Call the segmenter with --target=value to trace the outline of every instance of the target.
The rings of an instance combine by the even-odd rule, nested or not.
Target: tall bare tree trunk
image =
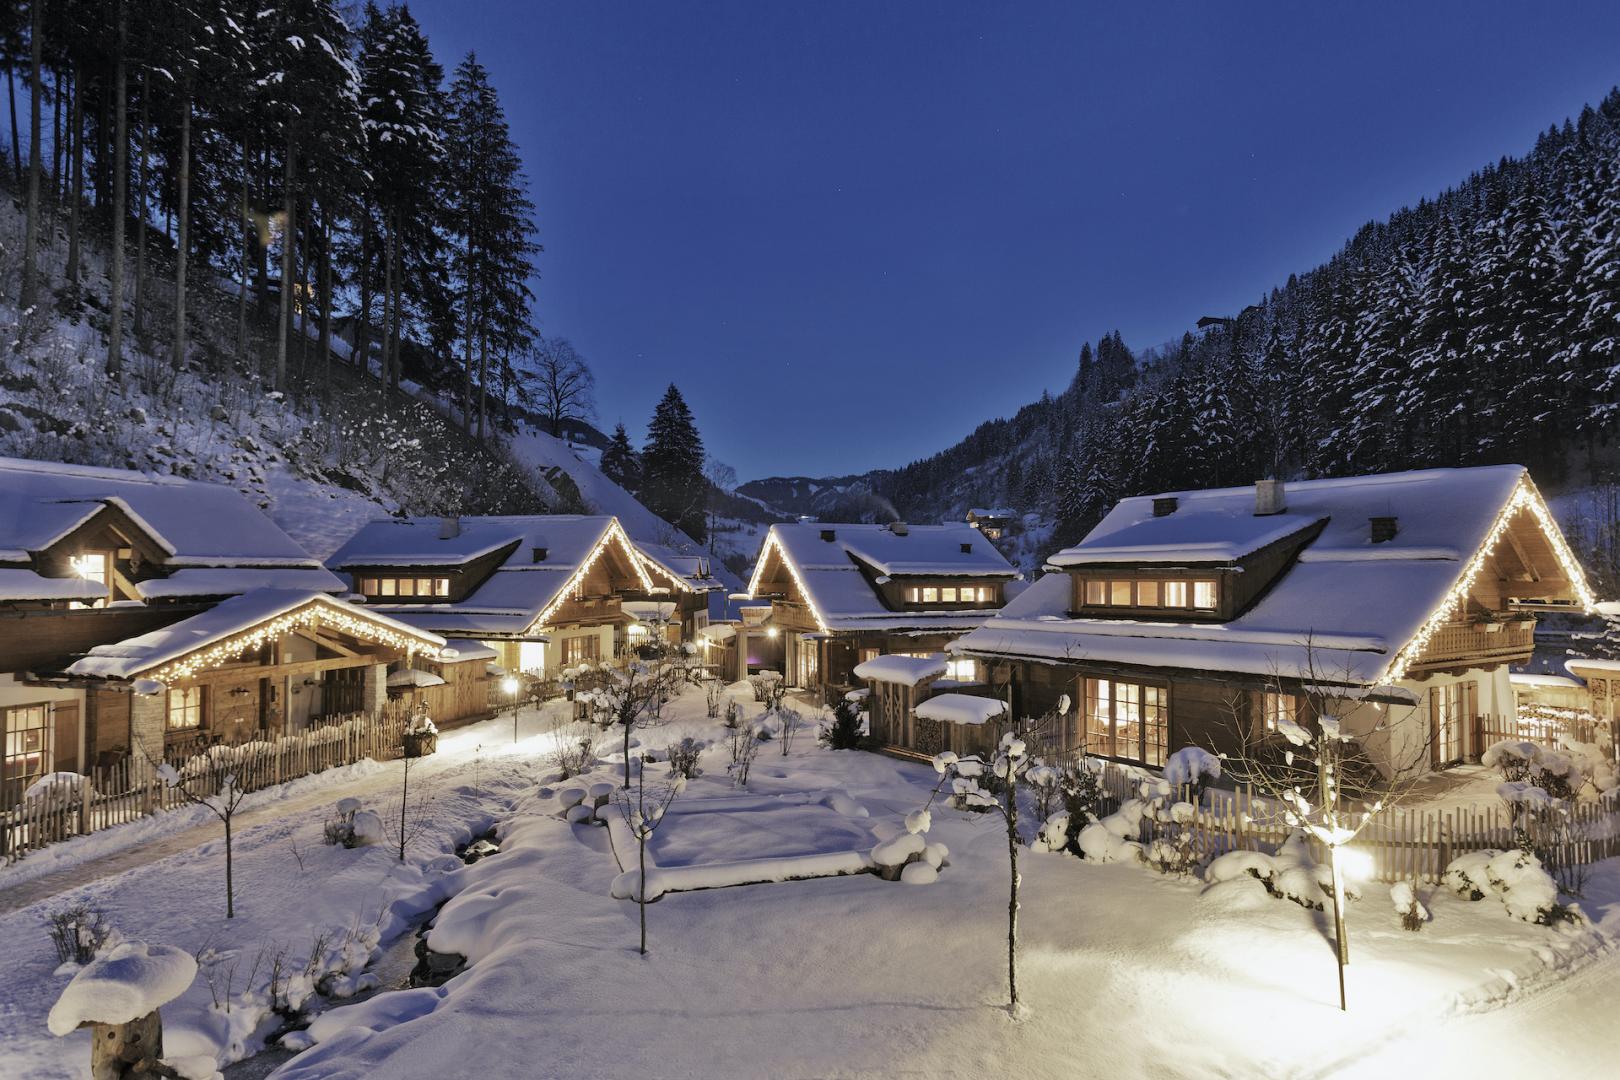
[[[190,154],[191,119],[191,84],[188,76],[182,92],[177,175],[177,224],[173,346],[171,363],[176,372],[183,368],[186,355],[186,324],[187,276],[189,245],[189,194],[191,167]]]
[[[478,418],[478,439],[483,440],[486,436],[486,425],[487,403],[488,341],[487,330],[480,332],[479,355],[479,372],[477,392]]]
[[[41,11],[43,0],[30,0],[31,67],[30,72],[30,153],[21,290],[21,306],[24,310],[36,304],[39,272],[36,264],[40,230],[40,183],[41,161],[40,147],[41,125],[40,102],[42,87],[41,73],[43,34]]]
[[[313,295],[313,289],[309,287],[310,255],[314,209],[312,203],[301,224],[302,238],[297,263],[297,276],[301,297],[296,306],[299,349],[300,380],[307,378],[309,353],[308,318],[308,307]]]
[[[62,89],[65,81],[62,69],[58,67],[53,70],[53,84],[54,90],[52,110],[52,167],[50,171],[52,203],[60,203],[65,188],[62,165],[63,160],[62,155],[63,100]],[[15,134],[15,106],[13,98],[12,105],[13,131]],[[8,67],[8,85],[10,80]]]
[[[82,77],[76,68],[73,80],[73,99],[71,111],[71,183],[69,209],[69,236],[66,274],[68,287],[76,303],[80,271],[81,239],[81,219],[84,190]]]
[[[363,371],[369,373],[369,355],[373,296],[371,259],[373,251],[373,235],[371,206],[368,198],[361,204],[362,222],[361,242],[358,267],[359,281],[359,305],[352,336],[351,362],[360,366]]]
[[[274,386],[278,389],[285,389],[287,381],[288,340],[292,322],[293,266],[297,232],[295,217],[296,202],[294,193],[295,151],[294,141],[289,138],[285,151],[283,171],[283,208],[280,294]]]
[[[319,351],[322,359],[324,389],[330,396],[332,375],[331,353],[332,339],[332,266],[330,212],[322,205],[322,255],[320,273],[320,293],[321,319]]]
[[[466,285],[466,347],[461,412],[463,430],[470,433],[472,429],[472,392],[477,298],[475,286],[474,264],[476,247],[469,237],[467,256]]]
[[[144,301],[146,270],[147,195],[149,155],[149,124],[150,116],[148,86],[148,69],[143,63],[140,76],[141,105],[137,133],[140,144],[134,205],[136,212],[136,268],[133,304],[133,327],[138,338],[141,334],[144,323]]]
[[[18,123],[15,96],[14,68],[9,59],[6,64],[6,74],[10,121],[11,144],[15,179],[18,186],[22,186],[23,178],[20,151],[21,135]]]
[[[240,283],[238,293],[237,328],[237,353],[239,364],[246,361],[246,315],[251,269],[251,255],[250,246],[254,239],[254,224],[249,214],[250,152],[245,140],[242,149],[242,170],[241,209],[242,250],[240,264]]]
[[[402,377],[402,350],[401,346],[403,319],[403,277],[401,265],[401,244],[398,238],[399,215],[396,209],[394,218],[392,252],[392,277],[394,297],[392,324],[389,332],[390,378],[390,389],[398,393]]]
[[[126,57],[128,33],[127,7],[124,0],[118,0],[115,70],[115,121],[112,188],[113,192],[111,261],[109,287],[109,320],[107,368],[108,375],[119,375],[122,370],[122,349],[124,294],[124,268],[128,154],[127,71]]]
[[[384,212],[384,257],[385,271],[383,320],[379,370],[378,375],[384,402],[387,398],[390,363],[390,340],[395,299],[393,273],[394,265],[392,255],[395,240],[392,227],[392,214]]]

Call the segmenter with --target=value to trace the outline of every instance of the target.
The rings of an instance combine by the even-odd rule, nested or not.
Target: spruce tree
[[[633,495],[641,488],[641,467],[639,458],[628,438],[624,425],[621,421],[616,425],[608,446],[603,450],[600,460],[600,467],[605,476]]]
[[[703,474],[705,451],[691,413],[677,387],[672,382],[655,410],[641,458],[642,472],[641,499],[650,510],[701,543],[706,538],[704,511],[706,504],[706,483]]]

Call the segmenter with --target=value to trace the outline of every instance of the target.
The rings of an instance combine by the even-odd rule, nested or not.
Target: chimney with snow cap
[[[902,521],[894,521],[887,526],[894,535],[903,537],[909,535],[909,527]]]
[[[1164,497],[1154,497],[1152,504],[1154,517],[1162,517],[1172,515],[1178,508],[1178,499],[1172,495]]]
[[[459,517],[451,517],[447,516],[440,519],[439,539],[446,540],[459,537],[461,530]]]
[[[1256,482],[1254,516],[1267,516],[1283,513],[1286,508],[1284,498],[1284,486],[1282,480],[1272,479],[1261,479]]]

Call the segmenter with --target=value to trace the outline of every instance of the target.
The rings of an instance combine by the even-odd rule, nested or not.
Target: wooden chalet
[[[1492,717],[1512,717],[1516,700],[1508,669],[1530,659],[1539,612],[1593,608],[1594,598],[1579,567],[1524,467],[1494,466],[1436,470],[1147,496],[1122,500],[1081,543],[1052,557],[1048,572],[995,617],[957,642],[958,654],[992,665],[1014,711],[1038,715],[1067,693],[1074,704],[1058,736],[1063,748],[1157,767],[1177,747],[1194,743],[1218,751],[1273,737],[1281,720],[1314,723],[1313,711],[1333,711],[1386,770],[1432,768],[1478,758],[1490,736]]]
[[[773,524],[764,540],[747,593],[770,609],[745,609],[738,648],[751,668],[779,670],[793,686],[818,689],[853,685],[856,665],[883,654],[942,655],[948,642],[985,621],[1003,605],[1018,573],[980,532],[964,522],[938,525],[810,523]],[[974,679],[974,661],[960,658],[951,664],[951,676],[960,682]]]
[[[965,520],[968,524],[979,531],[989,540],[998,541],[1002,539],[1010,527],[1018,520],[1018,516],[1014,511],[1004,508],[989,508],[977,507],[968,509]]]
[[[545,515],[456,518],[392,518],[367,523],[328,561],[329,568],[346,576],[367,607],[456,641],[467,641],[492,652],[492,660],[502,669],[550,676],[579,664],[610,660],[654,635],[675,643],[693,640],[707,623],[708,593],[720,585],[709,576],[708,560],[633,541],[614,516]]]
[[[299,731],[331,715],[373,710],[381,705],[386,665],[414,654],[441,655],[442,639],[337,599],[343,585],[237,491],[216,485],[122,471],[0,458],[0,743],[4,805],[11,805],[37,778],[52,772],[183,757],[214,742],[240,741]]]

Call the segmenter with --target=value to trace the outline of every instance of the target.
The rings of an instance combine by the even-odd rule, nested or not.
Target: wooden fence
[[[368,758],[385,759],[398,754],[408,716],[404,710],[390,709],[375,715],[357,714],[334,718],[298,734],[232,745],[216,745],[184,761],[171,763],[182,781],[177,787],[164,783],[150,762],[127,757],[116,765],[94,769],[77,783],[51,784],[39,794],[0,813],[0,865],[13,863],[29,852],[66,839],[180,807],[194,797],[209,798],[219,793],[229,776],[243,792],[251,792]]]
[[[1485,849],[1506,849],[1516,846],[1513,814],[1505,803],[1497,807],[1433,809],[1417,806],[1390,810],[1364,830],[1348,847],[1370,858],[1369,879],[1382,882],[1414,881],[1438,884],[1450,862],[1463,853]],[[1169,801],[1194,803],[1197,811],[1187,823],[1167,827],[1186,830],[1195,854],[1204,860],[1238,849],[1274,853],[1292,832],[1277,808],[1247,788],[1206,790],[1195,803],[1191,789],[1183,786]],[[1620,799],[1613,797],[1577,803],[1557,818],[1557,828],[1549,832],[1542,817],[1539,849],[1548,851],[1553,867],[1581,866],[1620,855]],[[1127,799],[1138,797],[1144,778],[1156,786],[1160,781],[1141,770],[1104,761],[1100,780],[1111,812]],[[1320,842],[1307,838],[1313,857],[1321,862],[1328,856]]]
[[[1558,736],[1566,735],[1578,742],[1595,744],[1605,748],[1612,745],[1612,727],[1608,721],[1601,720],[1584,711],[1544,706],[1521,706],[1514,716],[1489,715],[1474,717],[1476,758],[1493,744],[1506,739],[1533,741],[1548,746],[1556,745]]]

